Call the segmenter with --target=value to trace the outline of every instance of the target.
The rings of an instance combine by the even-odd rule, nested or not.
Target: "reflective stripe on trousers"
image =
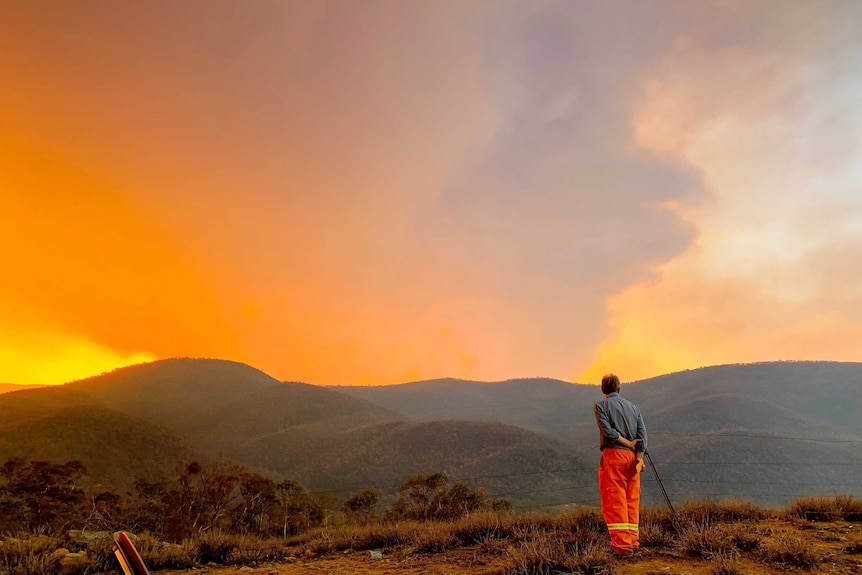
[[[599,467],[599,486],[602,504],[602,512],[609,531],[612,549],[619,554],[628,554],[639,548],[638,534],[640,485],[640,476],[636,468],[635,453],[629,450],[607,448],[602,451]]]

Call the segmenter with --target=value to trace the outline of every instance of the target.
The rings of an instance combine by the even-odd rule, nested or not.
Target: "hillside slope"
[[[323,388],[301,383],[288,382],[275,384],[211,406],[193,411],[175,422],[173,427],[200,445],[219,450],[238,449],[247,451],[253,443],[262,438],[283,433],[297,433],[297,429],[310,424],[315,424],[327,429],[347,432],[357,427],[385,421],[402,420],[404,417],[374,404]]]
[[[20,385],[16,384],[0,383],[0,394],[8,393],[30,389],[39,388],[45,386],[39,385]]]
[[[108,406],[157,424],[173,426],[197,413],[239,398],[280,382],[259,370],[241,363],[223,360],[178,358],[165,360],[118,369],[106,374],[69,383],[62,387],[88,394]]]
[[[584,421],[585,410],[592,419],[592,404],[601,396],[596,386],[573,384],[549,378],[515,379],[497,382],[481,382],[447,378],[394,385],[369,387],[351,386],[334,386],[330,388],[377,404],[408,417],[422,421],[456,419],[500,422],[547,434],[564,441],[571,440],[571,428]]]
[[[226,361],[178,359],[136,366],[59,387],[27,390],[0,395],[0,456],[22,455],[63,460],[81,457],[100,482],[129,482],[134,475],[161,475],[177,460],[220,453],[277,478],[297,479],[314,489],[337,491],[343,497],[364,486],[390,493],[411,474],[444,471],[454,480],[466,480],[487,487],[493,497],[505,496],[523,505],[597,504],[595,465],[599,455],[592,405],[601,395],[598,388],[545,379],[485,383],[441,380],[377,388],[329,388],[278,381],[249,366]],[[774,505],[809,494],[862,494],[862,364],[814,362],[723,366],[694,370],[624,385],[622,394],[640,405],[649,429],[649,450],[670,494],[677,502],[688,498],[742,496],[759,504]],[[645,500],[658,503],[660,492],[651,472],[644,473]],[[110,453],[114,463],[105,465],[104,453]]]
[[[0,462],[16,457],[62,463],[72,460],[81,460],[86,467],[90,481],[119,492],[130,490],[136,476],[148,477],[173,476],[177,460],[206,459],[188,447],[180,437],[164,429],[130,417],[114,410],[93,404],[71,406],[49,411],[27,420],[3,426],[0,435]]]
[[[570,447],[544,435],[507,425],[475,421],[417,422],[372,403],[331,389],[299,383],[282,383],[251,367],[227,361],[175,359],[134,366],[55,388],[34,390],[0,396],[0,415],[15,432],[8,434],[2,453],[54,459],[82,458],[96,481],[119,483],[126,477],[164,475],[177,459],[222,455],[279,479],[298,479],[311,489],[336,491],[343,498],[363,487],[377,487],[387,496],[412,474],[447,471],[452,481],[465,480],[488,487],[492,496],[507,496],[519,504],[561,501],[560,491],[587,484],[593,472]],[[124,445],[124,458],[116,457],[111,464],[104,464],[106,452],[114,454]],[[130,470],[129,460],[140,464]],[[131,429],[134,442],[124,433]]]
[[[385,422],[344,431],[323,425],[313,425],[289,432],[261,437],[244,450],[262,456],[255,464],[290,474],[317,490],[333,491],[342,498],[363,487],[375,487],[385,494],[392,493],[410,475],[443,471],[454,481],[465,481],[474,487],[485,486],[492,497],[506,497],[520,506],[553,505],[571,502],[572,493],[590,484],[595,471],[569,447],[546,436],[511,426],[484,422],[449,421],[433,422],[402,421]]]
[[[813,493],[862,493],[862,417],[862,364],[827,362],[781,362],[760,364],[717,366],[677,373],[623,385],[622,394],[638,404],[648,425],[650,451],[668,490],[677,498],[743,496],[765,505],[782,504],[791,499]],[[565,441],[590,458],[597,459],[597,433],[591,406],[602,397],[599,388],[544,379],[529,379],[492,383],[452,380],[439,380],[373,388],[337,388],[342,391],[414,417],[426,412],[426,417],[470,417],[527,427]],[[661,496],[650,473],[645,476],[645,491],[650,498]]]

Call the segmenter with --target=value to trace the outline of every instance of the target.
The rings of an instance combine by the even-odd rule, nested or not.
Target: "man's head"
[[[614,374],[606,374],[602,379],[601,383],[601,387],[602,393],[606,395],[611,393],[620,391],[620,381],[618,377]]]

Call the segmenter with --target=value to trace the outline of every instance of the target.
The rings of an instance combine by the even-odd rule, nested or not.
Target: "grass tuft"
[[[815,496],[800,499],[792,503],[787,509],[787,515],[811,521],[830,521],[843,520],[855,522],[862,521],[862,501],[856,500],[851,495],[833,497]]]
[[[710,500],[690,501],[685,503],[679,513],[680,519],[683,523],[694,523],[701,524],[709,522],[725,522],[758,521],[763,519],[767,516],[767,512],[748,501],[735,498],[731,498],[720,502]]]
[[[729,555],[719,554],[714,557],[712,561],[712,575],[743,575],[743,573],[739,559],[736,555]]]
[[[62,546],[60,540],[50,536],[21,533],[14,537],[8,538],[0,543],[0,569],[6,573],[18,575],[53,575],[61,571],[60,556],[57,552]]]
[[[556,573],[568,573],[588,575],[601,575],[613,573],[610,556],[605,545],[586,538],[573,543],[564,543],[546,532],[537,531],[535,538],[520,542],[518,546],[509,550],[510,567],[503,571],[503,575],[548,575]]]
[[[761,550],[762,555],[765,561],[793,567],[814,568],[820,564],[820,558],[807,541],[795,535],[784,533],[776,536],[765,544]]]
[[[734,556],[737,551],[730,532],[723,525],[703,524],[692,524],[686,528],[679,541],[680,548],[687,554],[700,557],[709,560],[719,556]]]

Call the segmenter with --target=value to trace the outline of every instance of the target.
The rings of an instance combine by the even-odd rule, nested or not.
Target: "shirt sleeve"
[[[612,441],[615,441],[621,436],[611,425],[610,419],[598,402],[594,407],[594,412],[599,430],[602,437],[606,437]]]
[[[647,452],[647,433],[644,422],[641,415],[638,410],[637,417],[637,433],[636,438],[641,439],[641,441],[636,444],[636,452]]]

